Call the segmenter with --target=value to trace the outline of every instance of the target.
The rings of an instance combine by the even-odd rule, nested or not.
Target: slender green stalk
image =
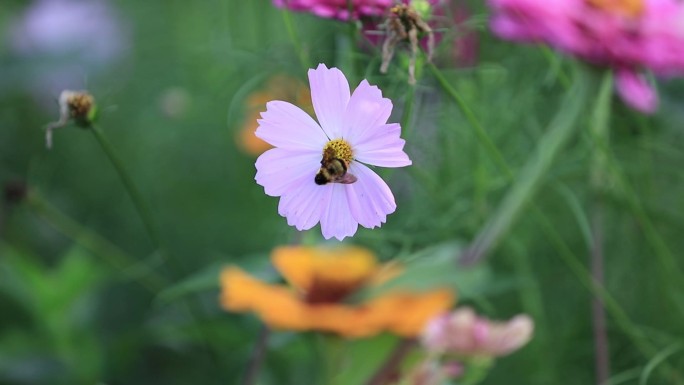
[[[299,60],[301,65],[305,72],[310,68],[309,61],[305,52],[304,51],[297,33],[292,21],[291,14],[290,10],[283,9],[282,11],[283,19],[287,32],[293,46],[296,51]]]
[[[405,96],[405,98],[401,120],[402,135],[408,143],[411,134],[416,130],[410,129],[414,113],[415,95],[416,90],[414,85],[408,85],[408,91]]]
[[[161,249],[158,235],[152,219],[151,213],[149,209],[129,174],[126,170],[121,160],[117,155],[113,148],[102,132],[99,127],[92,125],[91,130],[95,137],[117,172],[124,186],[134,205],[136,210],[144,225],[146,231],[157,250]]]
[[[488,153],[491,158],[508,178],[512,179],[513,175],[502,155],[470,108],[443,75],[439,69],[432,63],[428,61],[427,66],[442,88],[455,102],[473,129],[478,140]]]
[[[125,277],[128,271],[139,270],[140,264],[111,242],[92,230],[69,217],[45,200],[36,192],[30,192],[27,201],[29,206],[33,209],[35,213],[64,235],[70,238],[75,242],[100,257],[113,267],[120,270]],[[151,292],[156,294],[164,285],[164,280],[148,267],[143,265],[144,275],[134,275],[137,282]]]
[[[561,84],[565,89],[569,89],[572,83],[569,77],[565,72],[561,66],[562,61],[560,60],[548,46],[542,44],[541,49],[542,53],[547,60],[551,66],[553,72],[557,77]]]
[[[157,233],[149,210],[137,188],[114,149],[99,128],[93,125],[91,129],[97,140],[115,168],[125,188],[132,200],[136,209],[144,224],[147,232],[154,245],[166,263],[168,272],[180,271],[177,267],[169,265],[178,265],[177,261],[172,258],[162,245]],[[218,365],[218,360],[215,352],[212,348],[211,340],[206,334],[203,328],[197,326],[195,330],[198,339],[203,342],[206,347],[211,359]],[[191,302],[182,299],[181,307],[187,314],[190,320],[194,323],[198,318],[198,311],[195,305]]]
[[[593,278],[600,286],[604,286],[604,242],[603,238],[604,224],[604,206],[602,197],[607,183],[608,177],[605,154],[599,151],[594,151],[592,157],[589,183],[594,196],[591,213],[591,231],[589,252],[591,265],[591,273]],[[610,358],[606,325],[605,307],[600,298],[594,297],[592,301],[592,324],[594,336],[596,384],[604,384],[610,377]],[[589,127],[593,136],[608,143],[609,137],[610,104],[613,85],[611,73],[607,72],[604,76],[593,111]]]

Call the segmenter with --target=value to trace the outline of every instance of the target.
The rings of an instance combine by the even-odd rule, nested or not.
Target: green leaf
[[[452,241],[424,249],[409,256],[402,265],[405,270],[401,275],[377,287],[366,289],[362,295],[366,299],[375,297],[389,291],[399,289],[413,291],[426,291],[441,287],[449,287],[458,291],[460,298],[469,298],[483,294],[488,288],[488,284],[491,280],[491,274],[486,266],[462,267],[456,264],[463,247],[461,243],[456,241]]]

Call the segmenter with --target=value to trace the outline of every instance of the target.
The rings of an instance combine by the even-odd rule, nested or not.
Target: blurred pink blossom
[[[491,26],[494,32],[504,38],[517,41],[547,43],[563,51],[581,58],[593,64],[608,66],[617,70],[616,89],[624,101],[634,109],[647,113],[653,112],[657,106],[657,95],[640,73],[645,70],[652,70],[656,75],[671,76],[684,74],[684,2],[676,0],[626,0],[622,1],[600,0],[488,0],[493,12]]]
[[[31,3],[21,15],[10,23],[7,35],[10,52],[20,61],[22,78],[13,81],[21,81],[38,94],[53,94],[61,89],[81,86],[85,77],[112,65],[124,54],[128,41],[124,27],[117,16],[115,11],[106,0],[39,0]]]
[[[286,8],[296,11],[310,12],[320,17],[327,18],[332,18],[342,20],[348,20],[350,14],[348,0],[272,0],[277,7]],[[351,0],[352,18],[356,20],[362,17],[382,16],[396,2],[393,0]]]
[[[534,327],[532,319],[526,315],[519,315],[506,322],[496,322],[477,316],[471,308],[465,307],[448,314],[433,319],[426,328],[422,338],[424,346],[430,351],[439,353],[454,354],[466,356],[482,356],[489,357],[506,355],[522,347],[531,339]]]

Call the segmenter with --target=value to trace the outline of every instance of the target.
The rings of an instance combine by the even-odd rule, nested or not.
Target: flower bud
[[[50,123],[46,128],[46,145],[48,149],[52,147],[52,130],[63,127],[72,120],[78,126],[82,128],[89,128],[95,120],[97,116],[97,109],[94,97],[86,91],[79,91],[65,90],[61,92],[58,102],[60,109],[60,119],[56,122]]]

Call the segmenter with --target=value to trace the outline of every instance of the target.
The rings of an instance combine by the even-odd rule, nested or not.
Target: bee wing
[[[356,176],[350,173],[345,173],[345,174],[341,176],[335,180],[336,183],[347,184],[351,184],[356,182],[357,180]]]

